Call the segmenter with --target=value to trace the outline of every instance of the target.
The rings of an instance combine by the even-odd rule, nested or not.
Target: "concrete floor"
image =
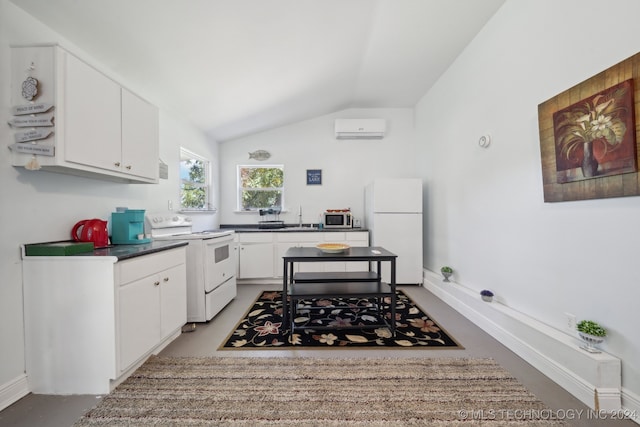
[[[608,426],[639,427],[635,422],[628,420],[610,420],[587,417],[588,408],[530,365],[422,287],[413,286],[399,287],[408,295],[443,328],[462,345],[465,349],[406,349],[302,350],[297,349],[237,350],[216,350],[262,290],[277,290],[277,285],[244,285],[238,285],[238,296],[208,324],[197,324],[195,331],[183,334],[159,354],[165,356],[224,357],[410,357],[491,357],[510,372],[551,409],[570,415],[575,415],[575,419],[566,419],[567,425],[585,427],[604,427]],[[87,411],[99,402],[101,396],[65,396],[29,395],[0,412],[0,427],[69,427]]]

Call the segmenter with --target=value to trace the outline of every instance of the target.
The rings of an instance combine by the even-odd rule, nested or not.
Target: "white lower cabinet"
[[[181,333],[181,328],[186,322],[186,293],[185,246],[120,261],[114,256],[71,256],[61,257],[35,256],[23,258],[26,372],[30,391],[36,394],[104,394],[109,392],[151,354],[157,353]]]
[[[238,237],[239,278],[245,279],[260,278],[270,278],[274,277],[274,246],[273,233],[267,232],[258,232],[256,233],[241,233]]]
[[[187,312],[186,291],[186,271],[185,264],[183,263],[158,273],[146,275],[156,269],[143,270],[139,272],[142,278],[128,283],[121,284],[118,294],[119,312],[119,326],[118,330],[120,363],[120,372],[124,372],[134,363],[143,357],[160,342],[186,323]],[[136,268],[134,260],[127,262],[133,262],[132,268]]]
[[[119,352],[119,361],[120,371],[133,363],[141,356],[153,348],[160,338],[160,296],[158,290],[152,281],[146,278],[122,286],[119,291],[119,326],[118,330]]]
[[[369,245],[369,236],[368,232],[324,232],[321,237],[323,242],[343,243],[353,247],[365,247]],[[317,269],[315,263],[300,263],[303,264],[309,264],[306,268],[316,268],[314,271],[319,272],[329,272],[360,271],[368,271],[369,269],[368,262],[328,262],[324,263],[318,263]]]
[[[369,246],[369,232],[353,232],[351,233],[345,233],[345,242],[349,245],[353,247],[365,247]],[[367,271],[369,266],[367,262],[346,262],[345,265],[345,271]]]
[[[166,339],[178,329],[181,329],[187,322],[187,303],[186,280],[186,262],[166,270],[159,275],[160,287],[160,325],[161,339]]]
[[[333,242],[346,243],[352,246],[369,246],[369,231],[359,231],[331,232],[317,231],[295,232],[266,232],[237,233],[238,245],[238,279],[266,279],[283,278],[283,261],[282,257],[287,250],[292,247],[313,247],[319,243],[326,242]],[[319,272],[330,271],[355,271],[368,270],[368,263],[352,262],[348,263],[336,262],[316,262],[312,263],[296,263],[296,271],[315,271]]]
[[[289,248],[294,247],[315,246],[323,241],[321,233],[311,232],[304,232],[300,233],[296,232],[287,232],[285,233],[277,233],[276,238],[277,238],[275,264],[276,277],[283,277],[283,255]],[[317,266],[320,263],[296,263],[294,267],[296,272],[301,271],[310,271],[309,269]]]

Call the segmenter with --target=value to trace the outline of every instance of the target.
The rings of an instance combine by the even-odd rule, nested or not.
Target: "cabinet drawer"
[[[242,233],[238,234],[238,241],[242,243],[260,243],[273,242],[273,232],[264,232],[262,233]]]
[[[323,240],[326,242],[343,242],[347,240],[346,237],[347,233],[345,232],[324,232],[323,235]]]
[[[120,286],[128,283],[159,272],[172,267],[185,263],[185,248],[181,247],[148,255],[137,257],[132,259],[119,262],[115,265],[120,269]]]
[[[320,235],[316,232],[287,232],[283,233],[277,233],[277,238],[278,242],[300,242],[298,243],[306,242],[310,242],[315,243],[320,241]]]
[[[349,232],[345,234],[348,241],[363,241],[368,243],[369,239],[369,233],[367,232]]]

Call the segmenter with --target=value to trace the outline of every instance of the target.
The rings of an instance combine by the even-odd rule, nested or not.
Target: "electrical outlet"
[[[564,313],[566,317],[566,321],[567,329],[574,331],[576,328],[577,321],[576,320],[576,316],[570,313]]]

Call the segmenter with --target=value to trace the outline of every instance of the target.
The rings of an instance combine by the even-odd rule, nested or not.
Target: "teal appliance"
[[[144,231],[144,224],[145,210],[131,210],[127,209],[121,212],[113,212],[111,224],[112,230],[112,235],[111,240],[112,244],[136,244],[147,243],[152,240],[149,238],[145,238]]]

